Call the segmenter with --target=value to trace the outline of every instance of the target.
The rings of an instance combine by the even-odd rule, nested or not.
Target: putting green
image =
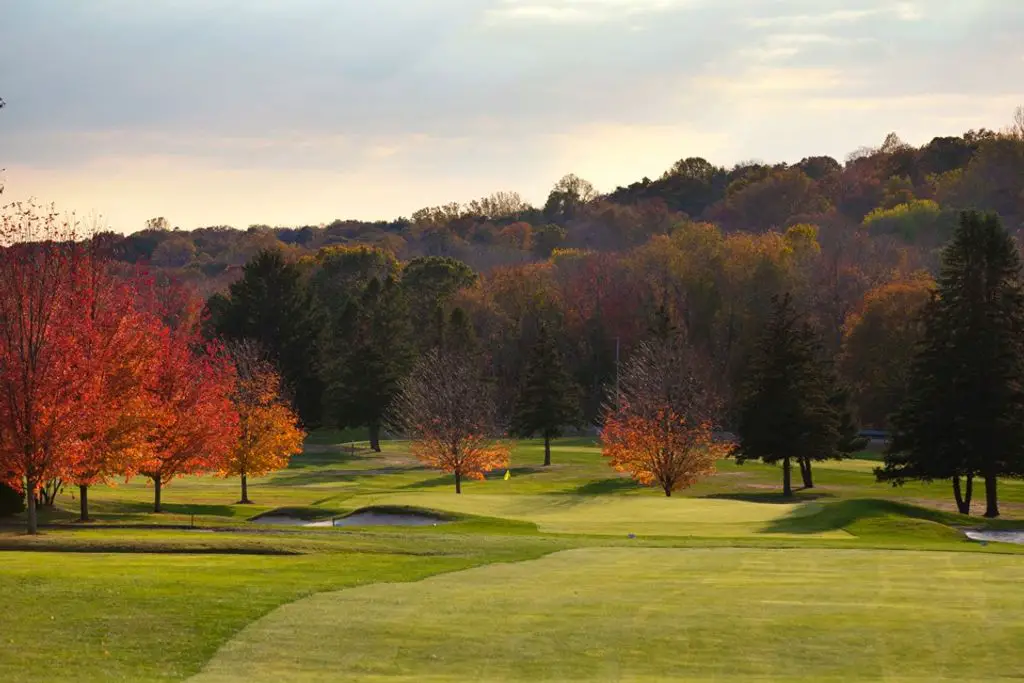
[[[373,680],[442,681],[493,680],[710,680],[895,681],[990,680],[1024,676],[1024,568],[1019,557],[965,553],[845,550],[685,549],[585,549],[562,552],[536,561],[483,567],[434,577],[412,584],[378,584],[313,596],[285,606],[248,626],[210,661],[194,683]]]
[[[649,496],[504,495],[456,495],[452,492],[432,492],[372,495],[349,499],[348,505],[405,505],[452,512],[504,518],[536,523],[543,532],[613,535],[664,536],[740,537],[760,533],[772,522],[783,518],[816,514],[823,507],[817,503],[791,504],[766,504],[731,500]],[[846,532],[839,530],[812,534],[800,534],[801,538],[853,538]]]

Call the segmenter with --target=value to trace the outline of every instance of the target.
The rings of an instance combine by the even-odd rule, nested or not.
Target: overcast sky
[[[912,144],[978,127],[1001,128],[1024,101],[1024,0],[146,0],[0,0],[0,95],[9,105],[0,112],[0,160],[8,201],[32,196],[82,214],[101,214],[112,230],[140,230],[148,217],[163,216],[178,226],[322,223],[337,218],[392,218],[428,205],[472,199],[499,190],[514,190],[539,205],[557,178],[574,171],[604,191],[662,172],[681,156],[702,156],[723,166],[750,159],[793,162],[812,154],[844,155],[863,145],[878,145],[891,130]]]

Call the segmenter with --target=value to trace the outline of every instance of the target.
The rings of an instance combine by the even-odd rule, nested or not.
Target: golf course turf
[[[1020,557],[946,553],[822,550],[593,548],[561,552],[532,562],[492,565],[399,585],[379,584],[313,596],[283,607],[246,628],[214,657],[196,683],[350,680],[378,677],[411,680],[662,680],[673,677],[744,681],[766,676],[788,680],[986,680],[1024,675],[1024,661],[1014,656],[1024,639],[1024,595],[1019,589]],[[963,585],[969,575],[979,580],[971,590]]]
[[[45,534],[26,538],[14,524],[0,534],[0,586],[5,602],[0,622],[0,681],[74,680],[79,681],[446,680],[994,680],[1024,676],[1024,546],[968,541],[961,528],[1024,528],[1024,484],[1006,480],[1001,489],[1007,519],[992,523],[951,513],[947,486],[916,484],[901,489],[875,483],[866,458],[816,466],[817,487],[784,502],[778,494],[778,469],[723,460],[717,475],[670,499],[613,474],[591,440],[577,439],[556,442],[553,467],[541,468],[542,450],[535,441],[517,445],[509,481],[498,472],[454,495],[451,478],[418,466],[401,443],[386,444],[383,455],[316,433],[289,469],[249,484],[255,505],[237,505],[237,482],[206,477],[178,480],[164,490],[166,514],[149,513],[152,490],[141,481],[91,491],[94,524],[75,524],[77,504],[68,490],[45,516]],[[281,527],[250,520],[264,513],[325,520],[368,509],[434,511],[448,520],[440,525],[325,528]]]

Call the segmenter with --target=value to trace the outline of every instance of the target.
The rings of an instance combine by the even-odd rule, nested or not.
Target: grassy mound
[[[363,514],[391,515],[396,516],[410,516],[443,522],[455,521],[465,517],[446,512],[414,506],[402,505],[374,505],[359,508],[340,517],[342,519]]]
[[[798,534],[819,534],[841,530],[859,538],[911,537],[920,541],[956,541],[964,539],[963,534],[953,526],[961,526],[971,518],[892,501],[868,499],[854,499],[835,502],[825,505],[815,514],[780,518],[765,527],[765,533]]]
[[[379,584],[311,597],[283,607],[246,628],[213,658],[195,683],[382,679],[448,681],[485,680],[774,680],[837,681],[876,679],[896,681],[990,680],[1024,676],[1024,661],[1018,656],[1024,606],[1019,557],[962,553],[855,550],[679,549],[594,549],[565,551],[535,561],[483,567],[400,585]],[[983,624],[985,628],[964,628],[964,624]]]
[[[271,517],[288,517],[303,521],[316,521],[330,518],[342,514],[338,511],[316,507],[304,506],[289,506],[285,507],[280,507],[265,511],[247,520],[251,522],[259,523],[262,518]]]

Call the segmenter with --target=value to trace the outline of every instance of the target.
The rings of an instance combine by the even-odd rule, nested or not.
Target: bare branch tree
[[[695,348],[689,345],[678,335],[670,339],[647,342],[641,345],[624,365],[620,374],[619,387],[621,402],[632,413],[649,419],[665,408],[670,408],[677,414],[698,423],[717,421],[722,405],[721,399],[713,388],[712,374],[713,362]],[[615,409],[616,397],[612,394],[609,398],[609,408]]]
[[[389,429],[408,436],[412,441],[412,453],[430,466],[455,475],[456,493],[461,493],[462,478],[483,479],[486,472],[508,465],[509,448],[496,439],[501,430],[491,387],[481,378],[477,365],[468,356],[433,350],[423,357],[403,383],[387,419]]]
[[[722,402],[712,388],[710,377],[711,362],[676,336],[642,345],[627,363],[620,377],[620,389],[610,397],[602,433],[604,454],[616,470],[628,473],[640,483],[659,486],[667,496],[694,483],[701,477],[713,473],[716,459],[729,452],[728,446],[714,443],[712,431],[719,417]]]

